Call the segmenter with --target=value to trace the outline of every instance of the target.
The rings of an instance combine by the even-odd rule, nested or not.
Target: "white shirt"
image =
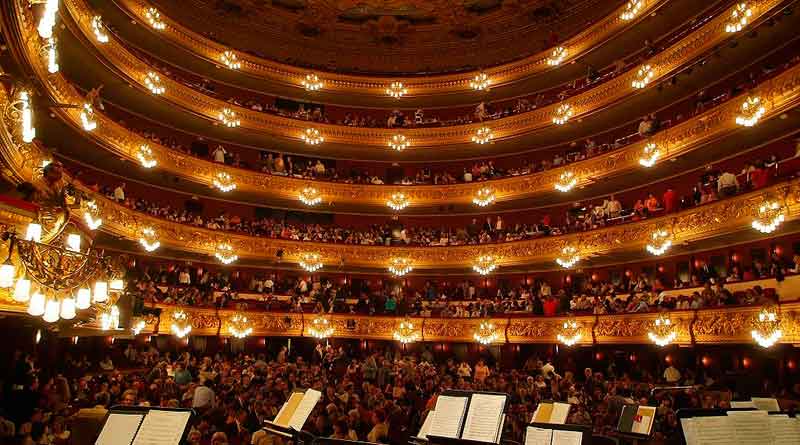
[[[666,368],[663,374],[664,379],[669,383],[675,383],[679,381],[681,376],[680,371],[673,366],[668,366],[670,367]]]
[[[114,197],[116,201],[121,202],[125,200],[125,194],[124,189],[120,186],[118,186],[114,191]]]
[[[225,156],[226,152],[222,146],[218,146],[214,151],[213,154],[214,160],[215,162],[224,163],[225,161]]]
[[[215,396],[214,391],[206,386],[202,385],[195,388],[195,389],[192,401],[192,408],[215,407]]]

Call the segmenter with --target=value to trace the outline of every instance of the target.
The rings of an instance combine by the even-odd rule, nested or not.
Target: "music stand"
[[[136,436],[141,432],[141,427],[144,422],[147,415],[151,412],[158,411],[188,413],[188,416],[181,432],[179,440],[174,445],[185,443],[192,424],[192,421],[196,415],[195,410],[186,408],[153,407],[149,406],[129,406],[115,405],[109,409],[103,420],[99,435],[102,436],[112,415],[136,415],[141,416],[139,423],[131,439],[131,444],[136,440]],[[121,445],[131,445],[124,443],[124,440],[119,440],[115,434],[113,443]],[[94,440],[99,440],[99,437]]]
[[[582,433],[581,440],[581,445],[592,445],[592,427],[588,425],[566,424],[557,424],[536,422],[527,424],[527,427],[532,427],[557,431],[555,430],[580,432]]]

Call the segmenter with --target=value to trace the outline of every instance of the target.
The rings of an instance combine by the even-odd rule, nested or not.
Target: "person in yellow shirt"
[[[374,425],[372,429],[368,434],[367,439],[368,442],[379,443],[387,443],[388,437],[388,424],[386,421],[386,412],[382,409],[378,409],[373,413],[372,420]]]
[[[481,358],[475,366],[474,371],[474,381],[477,382],[483,383],[490,374],[490,369]]]

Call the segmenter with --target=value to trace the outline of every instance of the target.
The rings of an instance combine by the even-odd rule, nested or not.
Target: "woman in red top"
[[[543,311],[545,316],[555,316],[557,311],[558,306],[558,302],[551,294],[543,303]]]

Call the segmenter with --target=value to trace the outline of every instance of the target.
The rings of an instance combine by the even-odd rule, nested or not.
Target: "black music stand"
[[[508,401],[504,404],[503,411],[497,442],[486,442],[460,438],[463,434],[466,421],[468,416],[473,394],[482,394],[508,397],[506,393],[475,391],[447,390],[442,393],[443,396],[464,397],[467,401],[464,412],[464,416],[459,427],[458,438],[438,436],[434,434],[428,433],[426,442],[431,445],[496,445],[502,442],[502,437],[508,405]],[[415,437],[416,440],[425,441],[425,439]]]
[[[175,445],[184,444],[192,425],[192,422],[196,415],[195,409],[181,408],[155,407],[147,406],[131,406],[115,405],[110,408],[103,420],[100,432],[101,435],[105,427],[111,414],[134,414],[143,416],[141,422],[144,421],[144,417],[151,411],[185,412],[189,412],[189,417],[185,424],[179,441]],[[133,439],[134,440],[140,429],[137,429]],[[121,442],[120,445],[128,445]],[[139,426],[141,429],[141,424]]]

